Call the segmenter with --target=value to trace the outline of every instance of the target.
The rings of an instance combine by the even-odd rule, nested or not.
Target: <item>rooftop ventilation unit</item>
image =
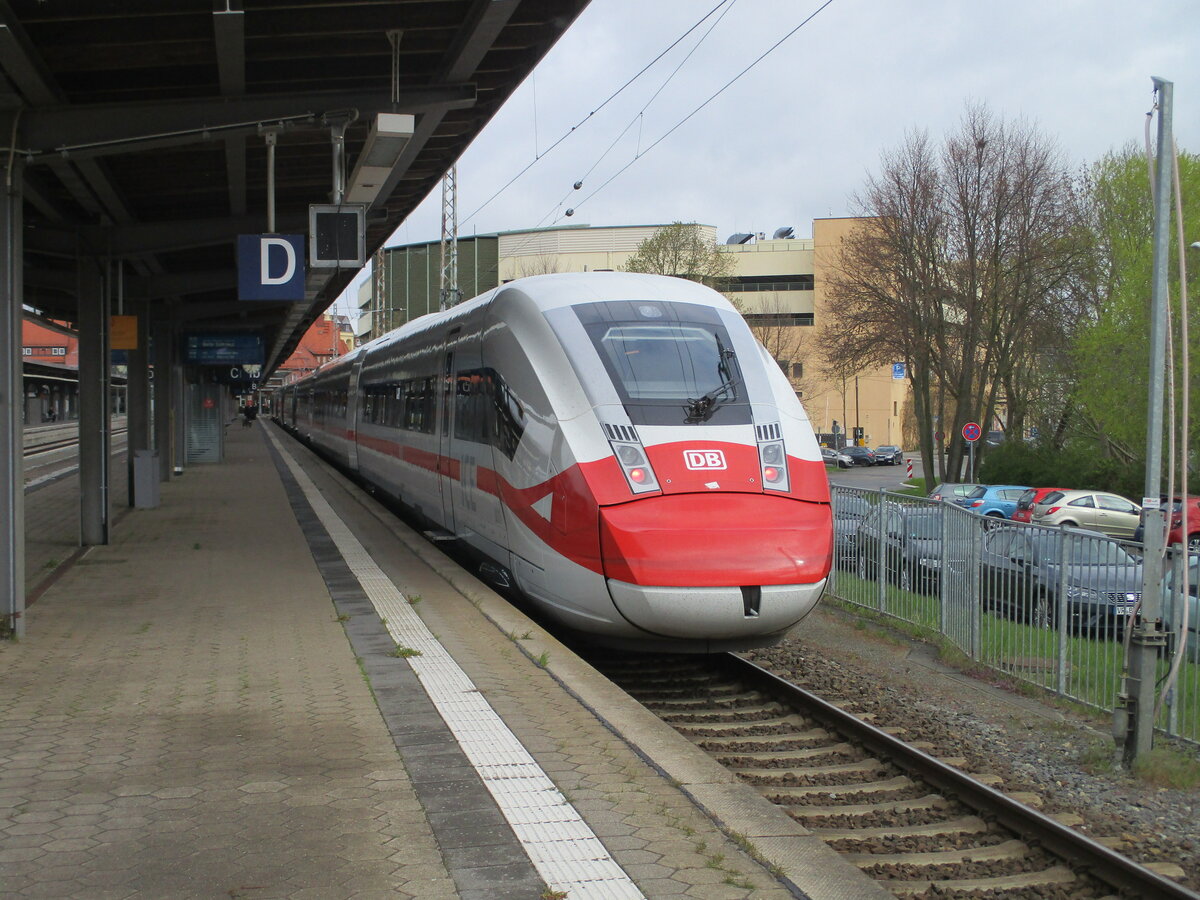
[[[752,233],[736,233],[727,238],[726,245],[744,244],[749,242],[754,236]]]
[[[794,239],[794,230],[792,226],[785,226],[775,230],[773,237],[774,240],[787,240]]]

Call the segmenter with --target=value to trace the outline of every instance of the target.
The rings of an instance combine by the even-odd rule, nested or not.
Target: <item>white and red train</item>
[[[511,282],[450,309],[412,321],[284,388],[274,407],[282,425],[471,550],[486,580],[517,587],[531,602],[573,631],[609,645],[683,652],[709,652],[765,645],[776,641],[816,605],[830,571],[833,537],[828,481],[812,428],[791,386],[732,305],[715,291],[678,278],[619,273],[542,275]]]

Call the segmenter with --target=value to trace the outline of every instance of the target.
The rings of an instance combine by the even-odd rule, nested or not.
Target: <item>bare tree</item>
[[[902,359],[907,363],[926,472],[934,472],[934,430],[957,436],[966,422],[989,423],[1000,406],[1020,405],[1031,341],[1065,334],[1061,323],[1079,308],[1070,301],[1078,270],[1087,264],[1088,252],[1073,182],[1054,144],[1028,126],[1000,123],[984,106],[967,106],[960,129],[936,152],[925,133],[911,133],[898,151],[884,155],[881,175],[871,178],[857,203],[869,221],[844,242],[830,286],[833,317],[829,352],[877,363]],[[938,476],[959,478],[966,445],[955,438]]]
[[[753,312],[746,311],[743,304],[735,304],[746,319],[751,331],[781,368],[796,392],[806,394],[806,386],[812,383],[812,365],[815,360],[810,358],[808,336],[812,328],[798,325],[791,321],[792,310],[776,291],[758,304]]]
[[[517,268],[517,277],[527,277],[537,275],[557,273],[561,271],[561,263],[558,254],[550,252],[543,252],[538,254],[520,259]]]
[[[624,271],[668,275],[683,278],[717,288],[731,272],[735,263],[729,256],[720,252],[714,240],[707,239],[697,223],[676,222],[658,229],[640,244],[637,250],[622,267]]]

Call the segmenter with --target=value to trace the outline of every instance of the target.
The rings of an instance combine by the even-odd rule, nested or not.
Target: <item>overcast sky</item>
[[[678,124],[819,8],[825,0],[734,0],[723,5],[675,48],[595,114],[608,98],[713,8],[719,0],[594,0],[463,156],[458,165],[459,235],[563,224],[620,225],[695,221],[716,226],[719,241],[736,232],[766,232],[792,225],[798,237],[809,237],[813,218],[854,214],[851,197],[878,168],[881,152],[898,147],[909,129],[924,129],[937,140],[956,129],[967,102],[981,101],[1006,120],[1022,118],[1059,143],[1069,164],[1081,166],[1131,141],[1142,142],[1145,116],[1152,103],[1151,75],[1174,81],[1174,131],[1181,150],[1200,151],[1200,3],[1183,0],[835,0],[683,125]],[[390,245],[439,239],[441,191],[436,189],[389,241]],[[532,167],[494,200],[490,197],[533,161]]]

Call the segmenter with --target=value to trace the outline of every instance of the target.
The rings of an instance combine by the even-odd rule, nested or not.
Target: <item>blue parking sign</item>
[[[263,234],[259,235],[238,235],[238,300],[298,301],[305,299],[305,262],[304,249],[305,239],[303,235]]]
[[[906,376],[906,364],[902,362],[893,363],[892,368],[892,378],[895,380],[903,380]]]

